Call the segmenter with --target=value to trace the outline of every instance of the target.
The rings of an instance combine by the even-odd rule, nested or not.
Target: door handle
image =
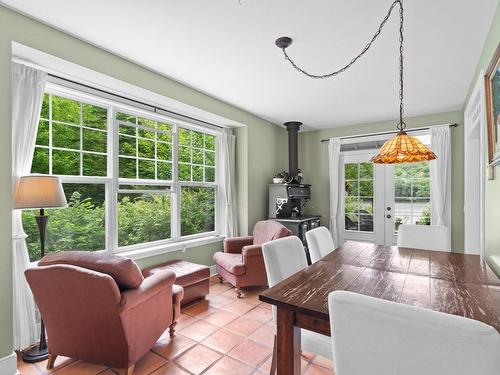
[[[386,214],[386,218],[389,219],[392,217],[389,213],[387,216]]]
[[[387,207],[386,209],[387,211],[391,211],[391,207]]]

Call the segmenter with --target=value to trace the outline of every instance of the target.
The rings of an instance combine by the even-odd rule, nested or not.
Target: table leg
[[[300,375],[301,371],[301,333],[300,328],[295,326],[295,316],[294,312],[283,308],[277,307],[277,375]]]

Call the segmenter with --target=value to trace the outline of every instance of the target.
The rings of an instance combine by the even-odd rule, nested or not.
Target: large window
[[[48,252],[67,250],[103,250],[116,251],[141,248],[215,233],[217,204],[217,132],[203,129],[194,125],[87,95],[51,86],[44,97],[31,173],[60,175],[68,202],[68,208],[50,211],[46,243]],[[38,230],[32,212],[24,211],[23,224],[28,237],[27,241],[31,260],[39,258]]]

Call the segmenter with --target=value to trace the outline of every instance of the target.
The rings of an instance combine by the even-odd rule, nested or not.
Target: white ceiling
[[[299,74],[286,62],[274,42],[278,36],[291,36],[295,41],[287,51],[302,66],[312,72],[322,73],[334,70],[346,63],[363,48],[378,26],[393,0],[239,0],[119,0],[88,0],[81,2],[62,0],[0,0],[6,5],[197,89],[276,123],[294,120],[303,121],[309,130],[396,118],[398,109],[397,65],[398,41],[398,12],[393,14],[382,34],[367,55],[348,71],[329,80],[313,80]],[[406,0],[405,5],[405,107],[407,116],[461,109],[498,1],[494,0]]]

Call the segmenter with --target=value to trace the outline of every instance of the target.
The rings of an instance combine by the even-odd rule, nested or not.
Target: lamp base
[[[43,361],[47,359],[48,357],[48,348],[46,347],[42,349],[41,350],[39,345],[37,345],[32,348],[24,352],[23,353],[23,361],[29,363],[33,363]]]

